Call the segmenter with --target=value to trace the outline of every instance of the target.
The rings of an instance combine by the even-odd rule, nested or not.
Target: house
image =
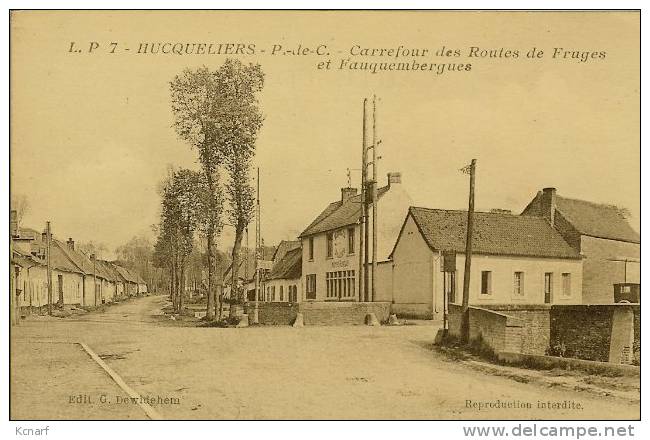
[[[545,188],[537,194],[522,212],[522,216],[536,216],[544,218],[554,229],[558,231],[571,246],[584,257],[583,268],[582,297],[585,304],[614,303],[614,289],[617,284],[640,284],[640,236],[629,224],[623,211],[615,206],[562,197],[558,195],[555,188]]]
[[[125,268],[114,263],[113,266],[116,270],[120,276],[120,280],[124,286],[124,291],[126,296],[138,296],[138,279],[132,272]]]
[[[502,212],[475,212],[474,217],[469,305],[522,304],[580,304],[582,300],[582,258],[547,221],[539,217],[514,215]],[[467,221],[467,211],[459,211],[410,207],[392,252],[392,311],[402,316],[437,318],[442,316],[445,296],[451,303],[462,304],[462,299]],[[448,261],[445,269],[443,254]]]
[[[299,301],[356,301],[365,300],[359,294],[360,244],[361,197],[356,188],[342,188],[340,200],[330,203],[300,235],[302,251],[302,272],[303,294]],[[391,270],[389,255],[398,234],[406,212],[412,201],[402,185],[400,173],[389,173],[387,185],[377,189],[377,256],[378,260],[375,291],[375,298],[367,298],[371,301],[389,301],[391,292],[390,275]],[[368,242],[369,262],[372,255],[372,238]],[[367,223],[372,226],[372,209]]]
[[[136,272],[134,272],[137,282],[137,294],[139,295],[143,295],[148,293],[148,288],[145,280]]]
[[[16,288],[20,291],[18,306],[23,309],[40,308],[48,304],[47,279],[46,236],[31,229],[25,228],[19,230],[16,236],[12,238],[15,259],[16,281]],[[76,305],[83,305],[84,273],[67,255],[64,244],[53,237],[50,244],[50,258],[52,293],[52,303]]]
[[[302,269],[302,250],[299,246],[292,249],[284,253],[281,259],[276,261],[272,269],[268,275],[262,288],[262,296],[260,300],[270,302],[297,302],[302,293],[301,279]]]
[[[255,301],[255,281],[256,259],[254,249],[241,248],[240,259],[238,273],[238,287],[242,286],[246,289],[248,301]],[[261,281],[263,282],[266,276],[271,269],[273,256],[276,254],[277,248],[274,246],[261,246],[261,265],[263,266],[261,270]],[[230,298],[232,282],[232,261],[222,275],[223,283],[223,294],[224,298]]]

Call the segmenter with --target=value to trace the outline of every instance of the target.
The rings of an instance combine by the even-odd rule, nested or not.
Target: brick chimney
[[[75,247],[75,242],[71,239],[73,238],[69,238],[66,243],[68,248],[69,249],[73,251],[74,251]]]
[[[17,238],[19,234],[18,235],[18,230],[17,211],[15,210],[11,210],[10,213],[10,233],[12,238]]]
[[[556,206],[556,188],[548,187],[549,188],[544,188],[541,194],[541,208],[543,217],[547,219],[552,227],[554,227],[555,216]]]
[[[343,188],[341,188],[341,199],[344,204],[348,199],[349,199],[357,194],[357,188],[347,187]]]
[[[388,186],[390,187],[395,184],[401,184],[401,172],[389,172],[387,176],[388,178]]]

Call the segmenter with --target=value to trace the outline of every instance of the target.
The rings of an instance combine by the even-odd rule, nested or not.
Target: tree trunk
[[[179,312],[182,311],[183,305],[183,298],[185,291],[185,270],[184,263],[181,263],[180,272],[180,278],[179,282],[180,284],[179,296],[178,307]]]
[[[213,273],[212,262],[213,258],[212,254],[213,238],[213,233],[209,230],[207,240],[207,261],[208,269],[207,292],[207,299],[206,320],[214,320],[214,295],[212,279],[213,277]]]
[[[175,294],[174,296],[175,290],[175,273],[173,265],[173,261],[170,267],[170,299],[172,303],[173,307],[175,303]]]
[[[241,226],[241,222],[237,224],[235,238],[232,253],[232,268],[231,273],[232,277],[231,288],[231,300],[230,317],[234,316],[235,307],[233,307],[233,302],[243,303],[242,289],[240,289],[238,285],[239,273],[240,258],[241,244],[243,237],[244,230],[245,228]]]

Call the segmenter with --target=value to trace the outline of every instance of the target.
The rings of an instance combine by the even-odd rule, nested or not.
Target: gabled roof
[[[301,247],[301,242],[298,240],[288,241],[290,240],[282,240],[277,247],[272,257],[272,261],[278,261],[282,259],[286,253],[297,248]]]
[[[286,253],[282,259],[275,264],[268,277],[268,279],[293,279],[300,278],[302,274],[302,248],[296,248]]]
[[[329,204],[303,232],[299,236],[300,238],[319,233],[329,231],[358,223],[361,213],[361,195],[358,194],[351,197],[344,202],[340,200]],[[378,200],[390,189],[388,185],[377,190]]]
[[[132,272],[125,268],[121,266],[114,264],[112,264],[113,266],[119,274],[126,282],[137,283],[138,283],[138,279],[137,278]]]
[[[51,250],[50,258],[51,268],[67,272],[78,273],[82,274],[85,272],[75,264],[68,256],[64,249],[66,246],[54,238],[51,242],[50,250]]]
[[[620,209],[613,205],[599,204],[581,200],[567,198],[556,196],[556,208],[568,222],[570,222],[577,231],[584,235],[609,239],[640,243],[640,236],[629,224],[622,213]]]
[[[518,216],[510,214],[486,212],[475,212],[472,245],[472,253],[495,255],[554,258],[580,259],[580,255],[565,241],[559,233],[548,224],[545,219],[535,216]],[[412,217],[429,248],[435,251],[454,251],[464,254],[467,226],[467,211],[434,209],[411,207],[406,218]]]

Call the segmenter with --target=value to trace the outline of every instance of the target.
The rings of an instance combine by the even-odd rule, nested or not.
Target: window
[[[292,302],[297,302],[297,287],[298,286],[294,285],[292,287],[292,294],[290,300]]]
[[[562,276],[562,292],[565,297],[571,296],[571,274],[569,273],[563,273]]]
[[[552,303],[552,291],[553,277],[553,273],[545,273],[544,276],[544,302],[548,304]]]
[[[327,233],[326,243],[327,247],[327,258],[332,258],[333,254],[333,233],[329,232],[331,233]]]
[[[275,296],[276,291],[275,286],[272,286],[271,289],[271,300],[273,303],[276,299],[276,294]]]
[[[354,254],[355,250],[355,229],[353,228],[349,228],[347,229],[348,239],[348,254]]]
[[[519,296],[523,296],[524,294],[524,273],[522,272],[514,272],[514,295]]]
[[[283,286],[280,286],[279,300],[282,301],[284,300],[284,291]]]
[[[492,291],[491,287],[491,271],[482,271],[481,274],[481,294],[484,295],[491,295]]]
[[[316,275],[314,274],[308,274],[310,275],[306,275],[306,299],[316,299]]]
[[[326,272],[326,299],[331,300],[347,300],[355,298],[355,270],[348,270],[346,271],[342,271]]]
[[[311,237],[309,239],[309,244],[308,248],[309,252],[309,260],[313,260],[314,258],[314,239],[315,238]]]
[[[448,303],[455,303],[456,299],[456,272],[444,272],[445,282],[445,292],[447,299]]]

